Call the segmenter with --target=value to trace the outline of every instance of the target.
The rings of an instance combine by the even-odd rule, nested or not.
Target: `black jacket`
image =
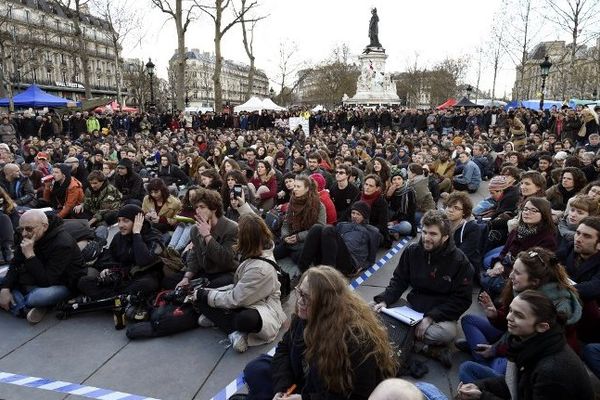
[[[378,302],[384,301],[388,306],[396,303],[407,288],[411,285],[412,289],[407,298],[408,302],[415,310],[423,313],[437,322],[446,321],[457,321],[462,314],[470,307],[472,299],[472,285],[473,269],[468,259],[461,250],[457,249],[453,242],[450,238],[443,247],[432,252],[425,251],[421,241],[412,244],[404,250],[388,286],[383,293],[375,296],[374,300]]]
[[[556,253],[558,259],[565,268],[570,278],[577,283],[575,287],[583,301],[596,300],[600,300],[600,252],[596,253],[585,261],[579,260],[575,252],[573,242],[564,244]]]
[[[35,198],[35,193],[32,182],[29,178],[22,176],[14,181],[10,182],[5,178],[4,174],[0,174],[0,184],[15,202],[18,206],[28,206]]]
[[[63,228],[63,220],[53,212],[47,212],[49,227],[43,236],[35,242],[34,247],[35,256],[27,260],[20,249],[21,236],[17,235],[15,256],[11,263],[2,287],[12,289],[27,285],[42,287],[61,285],[75,288],[78,280],[85,274],[82,257],[78,245],[68,232]]]
[[[455,230],[453,237],[455,245],[466,255],[475,271],[480,271],[482,267],[482,261],[483,257],[481,249],[481,240],[482,230],[478,225],[476,221],[472,220],[466,222]]]
[[[517,344],[512,336],[509,340],[509,360],[515,361],[517,372],[517,399],[525,400],[593,399],[594,395],[589,376],[583,363],[566,343],[561,329],[557,327]],[[504,376],[475,381],[475,383],[482,392],[481,400],[507,399],[511,398]]]
[[[143,186],[143,180],[139,175],[132,171],[132,169],[128,163],[127,168],[127,175],[122,176],[117,173],[115,175],[115,186],[121,193],[123,195],[122,199],[124,204],[127,200],[134,199],[142,201],[146,193]]]
[[[161,253],[161,235],[159,231],[151,227],[148,221],[144,221],[144,225],[140,234],[134,234],[124,235],[117,233],[114,237],[110,245],[108,253],[108,257],[103,257],[102,262],[105,266],[107,264],[118,265],[120,269],[132,276],[139,272],[143,272],[151,268],[159,265],[160,259],[157,254]]]

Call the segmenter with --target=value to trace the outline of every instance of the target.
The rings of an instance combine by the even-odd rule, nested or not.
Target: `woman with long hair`
[[[368,164],[366,170],[367,174],[373,174],[377,175],[381,179],[382,185],[382,190],[385,191],[390,185],[391,174],[390,167],[386,160],[381,157],[374,157]]]
[[[275,171],[267,160],[258,160],[256,164],[256,170],[253,177],[250,182],[256,190],[255,204],[257,208],[262,209],[266,211],[271,209],[275,204],[275,199],[277,195],[277,180]]]
[[[307,176],[297,175],[295,179],[291,198],[286,209],[286,213],[281,230],[281,242],[276,245],[274,252],[275,258],[279,259],[291,256],[292,260],[297,263],[302,251],[303,245],[309,230],[313,225],[317,224],[326,225],[326,209],[320,201],[315,182]]]
[[[200,185],[202,187],[219,192],[220,192],[223,183],[221,177],[215,168],[211,168],[203,171],[199,173]]]
[[[179,222],[176,227],[171,238],[168,246],[176,250],[181,254],[191,241],[190,233],[192,228],[195,224],[191,223]],[[194,219],[195,211],[194,205],[196,204],[196,197],[198,193],[199,186],[190,186],[185,193],[181,202],[182,207],[178,215]]]
[[[253,204],[254,199],[252,190],[248,186],[246,178],[242,172],[238,170],[231,170],[225,174],[225,183],[222,188],[221,192],[221,196],[223,200],[223,208],[225,216],[230,219],[237,222],[240,217],[237,207],[232,207],[231,201],[235,199],[234,187],[239,184],[243,193],[243,197],[249,204]]]
[[[562,329],[564,317],[549,298],[539,291],[526,290],[514,298],[510,304],[507,320],[508,338],[508,364],[505,376],[493,377],[466,384],[461,383],[458,387],[458,399],[509,399],[556,400],[568,398],[577,399],[594,399],[594,392],[584,365],[577,355],[567,346]]]
[[[389,206],[389,218],[388,227],[390,234],[399,236],[412,235],[416,234],[415,214],[416,210],[416,195],[414,190],[408,183],[402,170],[398,168],[394,168],[391,173],[391,182],[386,192],[386,196]]]
[[[383,184],[379,175],[373,174],[369,174],[364,178],[363,189],[360,200],[365,202],[370,206],[371,210],[369,221],[369,224],[377,227],[383,238],[381,245],[387,248],[391,247],[391,241],[388,229],[388,224],[389,216],[388,205],[383,194]]]
[[[580,169],[573,167],[566,167],[561,171],[559,184],[558,183],[546,190],[546,198],[550,201],[553,210],[564,211],[567,205],[568,200],[577,194],[586,184],[586,179],[584,174]]]
[[[548,250],[538,247],[534,247],[519,254],[514,264],[513,269],[503,290],[497,307],[486,292],[480,292],[479,301],[487,318],[472,314],[468,314],[461,319],[462,328],[465,333],[465,342],[457,344],[463,349],[470,351],[475,361],[464,362],[459,369],[460,379],[465,383],[471,383],[478,377],[503,375],[506,367],[506,343],[504,339],[506,330],[506,316],[509,311],[510,304],[516,295],[526,290],[535,290],[543,293],[552,300],[558,310],[565,318],[568,344],[574,349],[578,349],[578,344],[575,325],[582,316],[582,307],[576,290],[571,284],[565,270],[559,263],[558,259]]]
[[[217,326],[228,334],[234,349],[239,352],[244,352],[248,347],[272,342],[276,337],[286,317],[281,305],[280,295],[281,295],[277,272],[273,265],[274,261],[273,252],[274,243],[272,234],[262,218],[252,213],[242,215],[238,222],[238,237],[235,249],[240,255],[242,261],[235,272],[233,288],[225,289],[198,289],[195,293],[196,301],[201,315],[198,322],[201,327]]]
[[[542,247],[552,251],[556,250],[557,243],[556,238],[556,228],[552,218],[550,203],[545,198],[531,197],[521,209],[518,226],[509,235],[505,245],[499,250],[495,249],[485,254],[483,265],[485,270],[480,274],[481,287],[494,297],[498,295],[503,287],[511,270],[514,258],[520,251],[526,250],[534,246]]]
[[[145,215],[145,219],[150,222],[152,227],[164,233],[174,230],[177,222],[174,218],[181,210],[182,206],[181,201],[176,197],[170,194],[169,190],[163,180],[159,178],[154,178],[149,181],[147,187],[147,192],[150,193],[143,198],[142,209]]]
[[[279,344],[273,357],[264,355],[248,364],[244,371],[250,398],[263,400],[285,398],[292,400],[321,398],[366,400],[379,382],[396,374],[397,366],[393,357],[385,328],[363,299],[357,293],[350,290],[347,282],[339,271],[329,266],[319,266],[308,269],[300,278],[300,283],[296,288],[296,304],[290,327]],[[283,395],[294,384],[294,394]]]

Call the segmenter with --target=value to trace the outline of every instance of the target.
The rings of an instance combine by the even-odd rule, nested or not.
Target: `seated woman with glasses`
[[[588,374],[582,361],[567,345],[563,332],[564,317],[549,298],[539,291],[526,290],[514,298],[510,304],[507,316],[508,340],[508,362],[506,376],[499,376],[478,380],[473,383],[459,383],[457,398],[462,400],[483,399],[594,399],[594,393]]]
[[[228,334],[234,349],[239,352],[244,352],[248,347],[272,342],[276,337],[286,317],[281,305],[280,296],[280,284],[278,280],[277,272],[271,262],[274,263],[272,234],[262,218],[253,213],[241,215],[238,224],[238,240],[235,248],[243,260],[235,272],[233,285],[214,289],[198,289],[195,294],[198,307],[201,314],[198,322],[201,327],[210,327],[216,325]]]
[[[359,295],[348,288],[348,284],[340,272],[331,267],[321,266],[311,268],[303,274],[296,289],[297,298],[295,311],[289,328],[278,345],[274,356],[262,355],[247,365],[244,372],[249,391],[249,398],[264,400],[279,399],[290,393],[286,398],[292,400],[323,398],[334,399],[367,399],[378,384],[385,379],[395,376],[397,367],[390,354],[391,350],[386,330],[364,300]]]
[[[512,268],[514,257],[520,252],[535,246],[542,247],[555,252],[557,246],[555,225],[552,218],[550,202],[544,198],[536,197],[530,197],[521,210],[518,226],[509,235],[506,243],[498,253],[490,252],[485,256],[483,263],[484,271],[479,275],[482,288],[494,298],[499,295]]]
[[[506,367],[506,333],[507,325],[506,316],[509,310],[510,304],[516,295],[526,290],[534,290],[544,293],[554,304],[558,311],[565,317],[567,338],[568,343],[574,350],[578,350],[578,344],[575,325],[580,319],[582,314],[582,308],[575,288],[569,283],[569,279],[564,268],[560,265],[557,258],[549,251],[540,247],[534,247],[529,250],[519,253],[502,293],[498,308],[486,292],[482,292],[479,296],[479,303],[483,308],[486,318],[473,314],[466,315],[461,320],[462,328],[465,335],[465,341],[456,343],[460,349],[471,353],[474,361],[468,361],[461,364],[459,371],[460,380],[464,383],[471,383],[478,379],[487,377],[504,375]]]
[[[482,231],[474,219],[472,214],[473,204],[468,194],[459,191],[455,191],[448,196],[445,201],[445,213],[449,219],[455,245],[466,255],[477,273],[481,270],[482,266],[481,241],[481,235]]]

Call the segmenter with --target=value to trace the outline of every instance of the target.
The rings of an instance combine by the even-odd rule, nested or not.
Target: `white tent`
[[[280,111],[286,110],[286,108],[280,106],[275,103],[269,98],[266,98],[262,101],[263,105],[263,109],[269,110]]]
[[[499,100],[495,100],[493,101],[490,99],[477,99],[475,102],[477,105],[491,107],[496,106],[505,107],[507,103],[503,101]]]
[[[311,111],[313,112],[326,111],[325,107],[322,105],[318,105],[314,107]]]
[[[248,112],[259,111],[263,109],[264,109],[264,105],[262,101],[257,97],[252,96],[249,100],[242,104],[234,107],[234,112],[238,113],[244,111]]]

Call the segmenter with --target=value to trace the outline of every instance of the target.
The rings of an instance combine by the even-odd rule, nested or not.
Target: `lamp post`
[[[155,107],[154,100],[153,79],[154,73],[154,69],[155,65],[152,62],[150,57],[149,60],[147,64],[145,65],[146,67],[147,72],[150,77],[150,109],[152,109]]]
[[[467,95],[467,99],[470,100],[470,96],[472,91],[473,91],[473,87],[471,85],[467,85],[466,89]]]
[[[185,104],[186,108],[189,107],[189,99],[190,101],[189,97],[188,92],[189,94],[189,89],[190,88],[186,87],[185,92]]]
[[[273,100],[275,93],[274,89],[271,87],[269,91],[271,101],[272,100]]]
[[[538,66],[540,66],[542,81],[541,89],[540,108],[543,111],[545,91],[545,85],[547,76],[548,78],[550,67],[551,69],[552,63],[549,61],[549,57],[546,55],[543,62]]]

